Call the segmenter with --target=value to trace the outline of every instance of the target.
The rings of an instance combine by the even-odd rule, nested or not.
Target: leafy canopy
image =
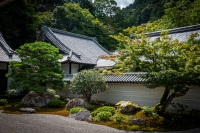
[[[51,45],[51,44],[43,42],[35,42],[33,43],[27,43],[21,46],[17,51],[21,60],[20,62],[12,61],[9,66],[9,68],[8,77],[12,77],[12,80],[10,84],[10,88],[16,89],[33,90],[31,91],[42,92],[46,92],[47,90],[47,85],[55,89],[61,89],[63,88],[65,84],[63,81],[63,72],[61,69],[61,65],[58,60],[62,58],[62,55],[60,55],[58,49]]]
[[[92,95],[103,91],[107,88],[107,84],[105,80],[97,71],[93,70],[84,70],[78,73],[73,77],[72,82],[70,85],[71,90],[72,92],[80,95],[81,93],[86,99],[87,97],[88,102],[90,102],[91,98]]]
[[[117,64],[112,71],[116,72],[139,71],[143,71],[147,72],[146,78],[147,80],[145,84],[148,88],[165,87],[165,91],[160,101],[160,104],[158,104],[157,109],[162,112],[166,109],[173,99],[173,98],[183,96],[186,94],[192,85],[199,85],[200,67],[200,41],[195,38],[199,35],[196,33],[192,34],[187,41],[183,42],[179,42],[178,40],[174,40],[168,36],[167,37],[167,32],[162,32],[159,38],[154,39],[147,37],[144,33],[145,29],[141,26],[133,27],[126,30],[128,36],[121,34],[113,37],[120,42],[119,49],[120,53],[117,57]],[[135,37],[133,39],[129,37],[129,36]]]
[[[99,43],[103,46],[108,49],[113,49],[116,47],[112,45],[116,42],[112,42],[115,40],[111,38],[108,33],[105,29],[102,23],[91,14],[88,9],[82,9],[79,4],[68,3],[61,6],[57,6],[53,12],[53,17],[55,22],[53,25],[54,28],[57,28],[63,30],[89,36],[98,38]]]

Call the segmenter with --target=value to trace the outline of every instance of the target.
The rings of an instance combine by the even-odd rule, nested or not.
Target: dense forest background
[[[116,35],[129,27],[141,25],[147,27],[146,29],[148,32],[184,26],[187,26],[196,24],[200,24],[200,0],[135,0],[135,2],[125,8],[121,9],[117,7],[117,3],[113,0],[94,0],[94,4],[89,0],[0,0],[0,31],[4,36],[8,44],[14,49],[18,48],[25,43],[35,41],[42,25],[50,26],[51,27],[72,32],[86,35],[96,37],[103,46],[109,50],[113,50],[117,49],[118,43],[117,41],[113,39],[110,35]]]

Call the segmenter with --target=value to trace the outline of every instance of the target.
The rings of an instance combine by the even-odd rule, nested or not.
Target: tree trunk
[[[165,112],[167,108],[170,104],[174,98],[178,97],[183,96],[185,95],[187,91],[183,92],[175,93],[175,92],[171,94],[171,95],[167,97],[165,95],[166,98],[161,97],[163,98],[160,100],[163,100],[161,104],[160,102],[158,105],[157,104],[155,108],[157,112],[162,113],[164,113]],[[163,94],[164,97],[165,94]]]
[[[88,103],[90,103],[91,99],[91,96],[93,95],[89,94],[85,94],[85,97]]]
[[[166,87],[163,95],[160,101],[161,104],[163,104],[167,99],[170,92],[170,88],[169,90],[168,87]]]
[[[155,110],[158,112],[163,112],[162,109],[163,111],[163,107],[165,103],[166,102],[170,92],[170,89],[167,87],[166,87],[162,97],[160,101],[160,103],[155,106]]]

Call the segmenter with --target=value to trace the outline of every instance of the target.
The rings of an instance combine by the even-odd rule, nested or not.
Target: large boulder
[[[22,99],[21,104],[26,106],[30,106],[41,107],[46,106],[49,101],[52,100],[56,99],[53,94],[48,93],[46,92],[42,94],[40,94],[40,95],[33,91],[31,91]]]
[[[71,100],[66,104],[66,109],[69,110],[72,108],[76,107],[80,107],[84,108],[87,107],[88,104],[84,99],[80,98],[76,98]]]
[[[133,102],[131,101],[121,101],[119,102],[115,105],[118,112],[123,113],[127,113],[140,111],[141,109],[141,107]]]
[[[20,108],[19,111],[22,112],[28,113],[33,114],[31,113],[36,113],[36,110],[32,108]]]
[[[77,113],[69,115],[68,117],[73,118],[80,121],[88,121],[88,120],[92,121],[92,117],[90,113],[90,111],[86,110],[82,110]]]

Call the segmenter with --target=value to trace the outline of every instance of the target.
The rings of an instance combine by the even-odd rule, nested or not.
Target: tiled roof
[[[96,38],[86,36],[73,33],[60,30],[44,26],[43,25],[42,30],[43,34],[45,35],[46,39],[58,48],[60,49],[64,56],[64,58],[59,61],[64,62],[70,61],[76,63],[90,64],[95,65],[97,62],[99,56],[102,55],[109,55],[110,53],[97,42]]]
[[[104,75],[104,79],[105,78],[107,83],[142,83],[146,80],[141,76],[143,76],[147,73],[137,72],[139,73],[135,72],[137,73],[129,73],[122,75]]]
[[[165,30],[170,32],[169,33],[168,35],[171,37],[173,38],[171,39],[177,39],[181,42],[183,42],[187,41],[188,37],[193,33],[198,33],[199,35],[196,39],[200,39],[200,28],[200,24],[196,25],[195,25],[183,27],[171,29]],[[147,33],[145,34],[153,40],[159,37],[161,32],[162,31],[159,31],[155,32]]]
[[[114,66],[116,63],[114,61],[103,59],[99,59],[97,62],[96,66],[95,67],[95,68],[99,68],[110,67]]]
[[[18,61],[19,59],[16,52],[10,48],[4,39],[2,34],[0,32],[0,62],[9,62],[14,60]]]
[[[127,73],[123,75],[103,75],[103,76],[105,79],[107,83],[142,83],[146,80],[141,76],[143,76],[147,73],[143,72],[134,72],[132,73]],[[73,76],[74,75],[66,75],[66,78],[65,76],[64,81],[69,82],[72,80]]]

